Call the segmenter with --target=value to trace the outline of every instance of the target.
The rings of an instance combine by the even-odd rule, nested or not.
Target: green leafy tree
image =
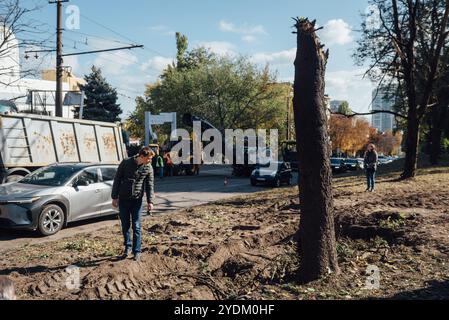
[[[402,93],[404,103],[401,116],[406,117],[406,137],[405,142],[406,156],[402,179],[410,178],[416,176],[419,145],[423,120],[435,104],[434,98],[438,80],[442,75],[445,67],[442,61],[445,46],[447,46],[448,34],[449,0],[409,0],[405,1],[391,0],[370,0],[369,4],[376,9],[365,17],[365,21],[362,25],[362,31],[355,57],[357,62],[362,65],[369,62],[370,66],[367,73],[373,79],[380,82],[382,86],[389,82],[386,86],[397,86]],[[376,10],[379,24],[375,26],[368,22],[375,14]]]
[[[136,109],[131,115],[128,122],[133,122],[128,126],[135,137],[143,137],[143,131],[137,125],[144,122],[144,113],[149,110],[153,113],[168,112],[177,112],[179,121],[178,126],[182,128],[181,116],[186,113],[194,114],[208,120],[219,129],[236,128],[246,129],[251,128],[257,129],[261,128],[285,130],[286,106],[285,85],[276,84],[276,77],[269,71],[268,67],[260,69],[244,57],[231,58],[218,56],[201,47],[189,51],[185,51],[186,38],[177,35],[178,54],[176,66],[169,66],[161,76],[160,81],[147,89],[143,97],[137,99]]]
[[[108,122],[115,122],[120,121],[120,115],[122,111],[119,104],[117,104],[117,90],[111,86],[102,75],[101,69],[92,66],[90,74],[85,76],[84,79],[87,84],[80,86],[80,90],[84,91],[86,97],[84,102],[83,119]],[[79,108],[75,110],[75,117],[79,117]]]
[[[352,114],[353,113],[350,107],[348,102],[347,101],[343,101],[340,105],[338,109],[338,113],[343,115],[347,115],[347,116]]]

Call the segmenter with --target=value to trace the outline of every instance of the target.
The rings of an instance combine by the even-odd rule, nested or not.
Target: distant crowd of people
[[[168,152],[163,152],[161,156],[158,152],[154,158],[153,157],[152,165],[155,170],[155,174],[161,179],[166,176],[170,177],[174,175],[174,165],[170,155]]]

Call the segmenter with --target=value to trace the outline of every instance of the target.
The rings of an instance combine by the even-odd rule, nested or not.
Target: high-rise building
[[[395,103],[394,100],[388,92],[388,91],[382,89],[378,90],[377,89],[373,91],[373,96],[372,111],[382,110],[383,111],[393,111],[393,107]],[[377,113],[372,116],[372,126],[380,132],[392,131],[396,128],[396,123],[394,115],[386,113]]]

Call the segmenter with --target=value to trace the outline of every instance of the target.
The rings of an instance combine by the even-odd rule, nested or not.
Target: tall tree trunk
[[[417,113],[415,109],[409,107],[407,128],[406,141],[406,156],[405,160],[404,171],[402,174],[402,179],[406,179],[410,178],[415,177],[417,169],[418,157],[419,145],[419,141],[420,121]]]
[[[430,149],[430,161],[432,165],[438,165],[442,151],[441,144],[445,127],[445,123],[447,122],[449,114],[448,115],[449,96],[448,92],[449,88],[445,87],[440,89],[438,95],[438,105],[434,106],[431,114],[432,124],[430,136],[431,140]]]
[[[299,250],[300,260],[299,281],[304,282],[310,282],[328,275],[330,271],[338,275],[339,271],[337,259],[333,209],[332,182],[332,173],[330,167],[330,150],[327,115],[324,93],[325,87],[324,79],[328,53],[323,53],[321,46],[315,32],[315,22],[311,22],[307,19],[297,19],[296,23],[298,48],[295,63],[294,110],[296,129],[297,145],[299,153],[299,162],[300,182],[299,180],[301,218],[299,230]]]
[[[430,131],[430,161],[432,165],[438,165],[441,154],[441,142],[443,130],[441,124],[444,119],[444,115],[442,111],[445,109],[441,103],[433,107],[431,114],[432,123]]]

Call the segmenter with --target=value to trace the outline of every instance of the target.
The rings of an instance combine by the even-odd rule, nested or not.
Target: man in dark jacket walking
[[[148,211],[154,210],[154,173],[151,164],[154,153],[150,148],[145,147],[140,150],[137,156],[122,161],[118,169],[114,180],[111,197],[113,207],[119,208],[119,212],[124,240],[125,251],[122,258],[126,259],[132,251],[134,255],[134,260],[140,261],[141,249],[141,219],[142,199],[145,191],[147,197]],[[133,231],[133,241],[131,242],[130,232],[131,224]]]
[[[369,144],[368,149],[365,154],[364,160],[365,168],[367,176],[367,190],[365,191],[374,192],[375,190],[375,177],[377,169],[378,161],[378,155],[376,151],[376,148],[374,144]]]

